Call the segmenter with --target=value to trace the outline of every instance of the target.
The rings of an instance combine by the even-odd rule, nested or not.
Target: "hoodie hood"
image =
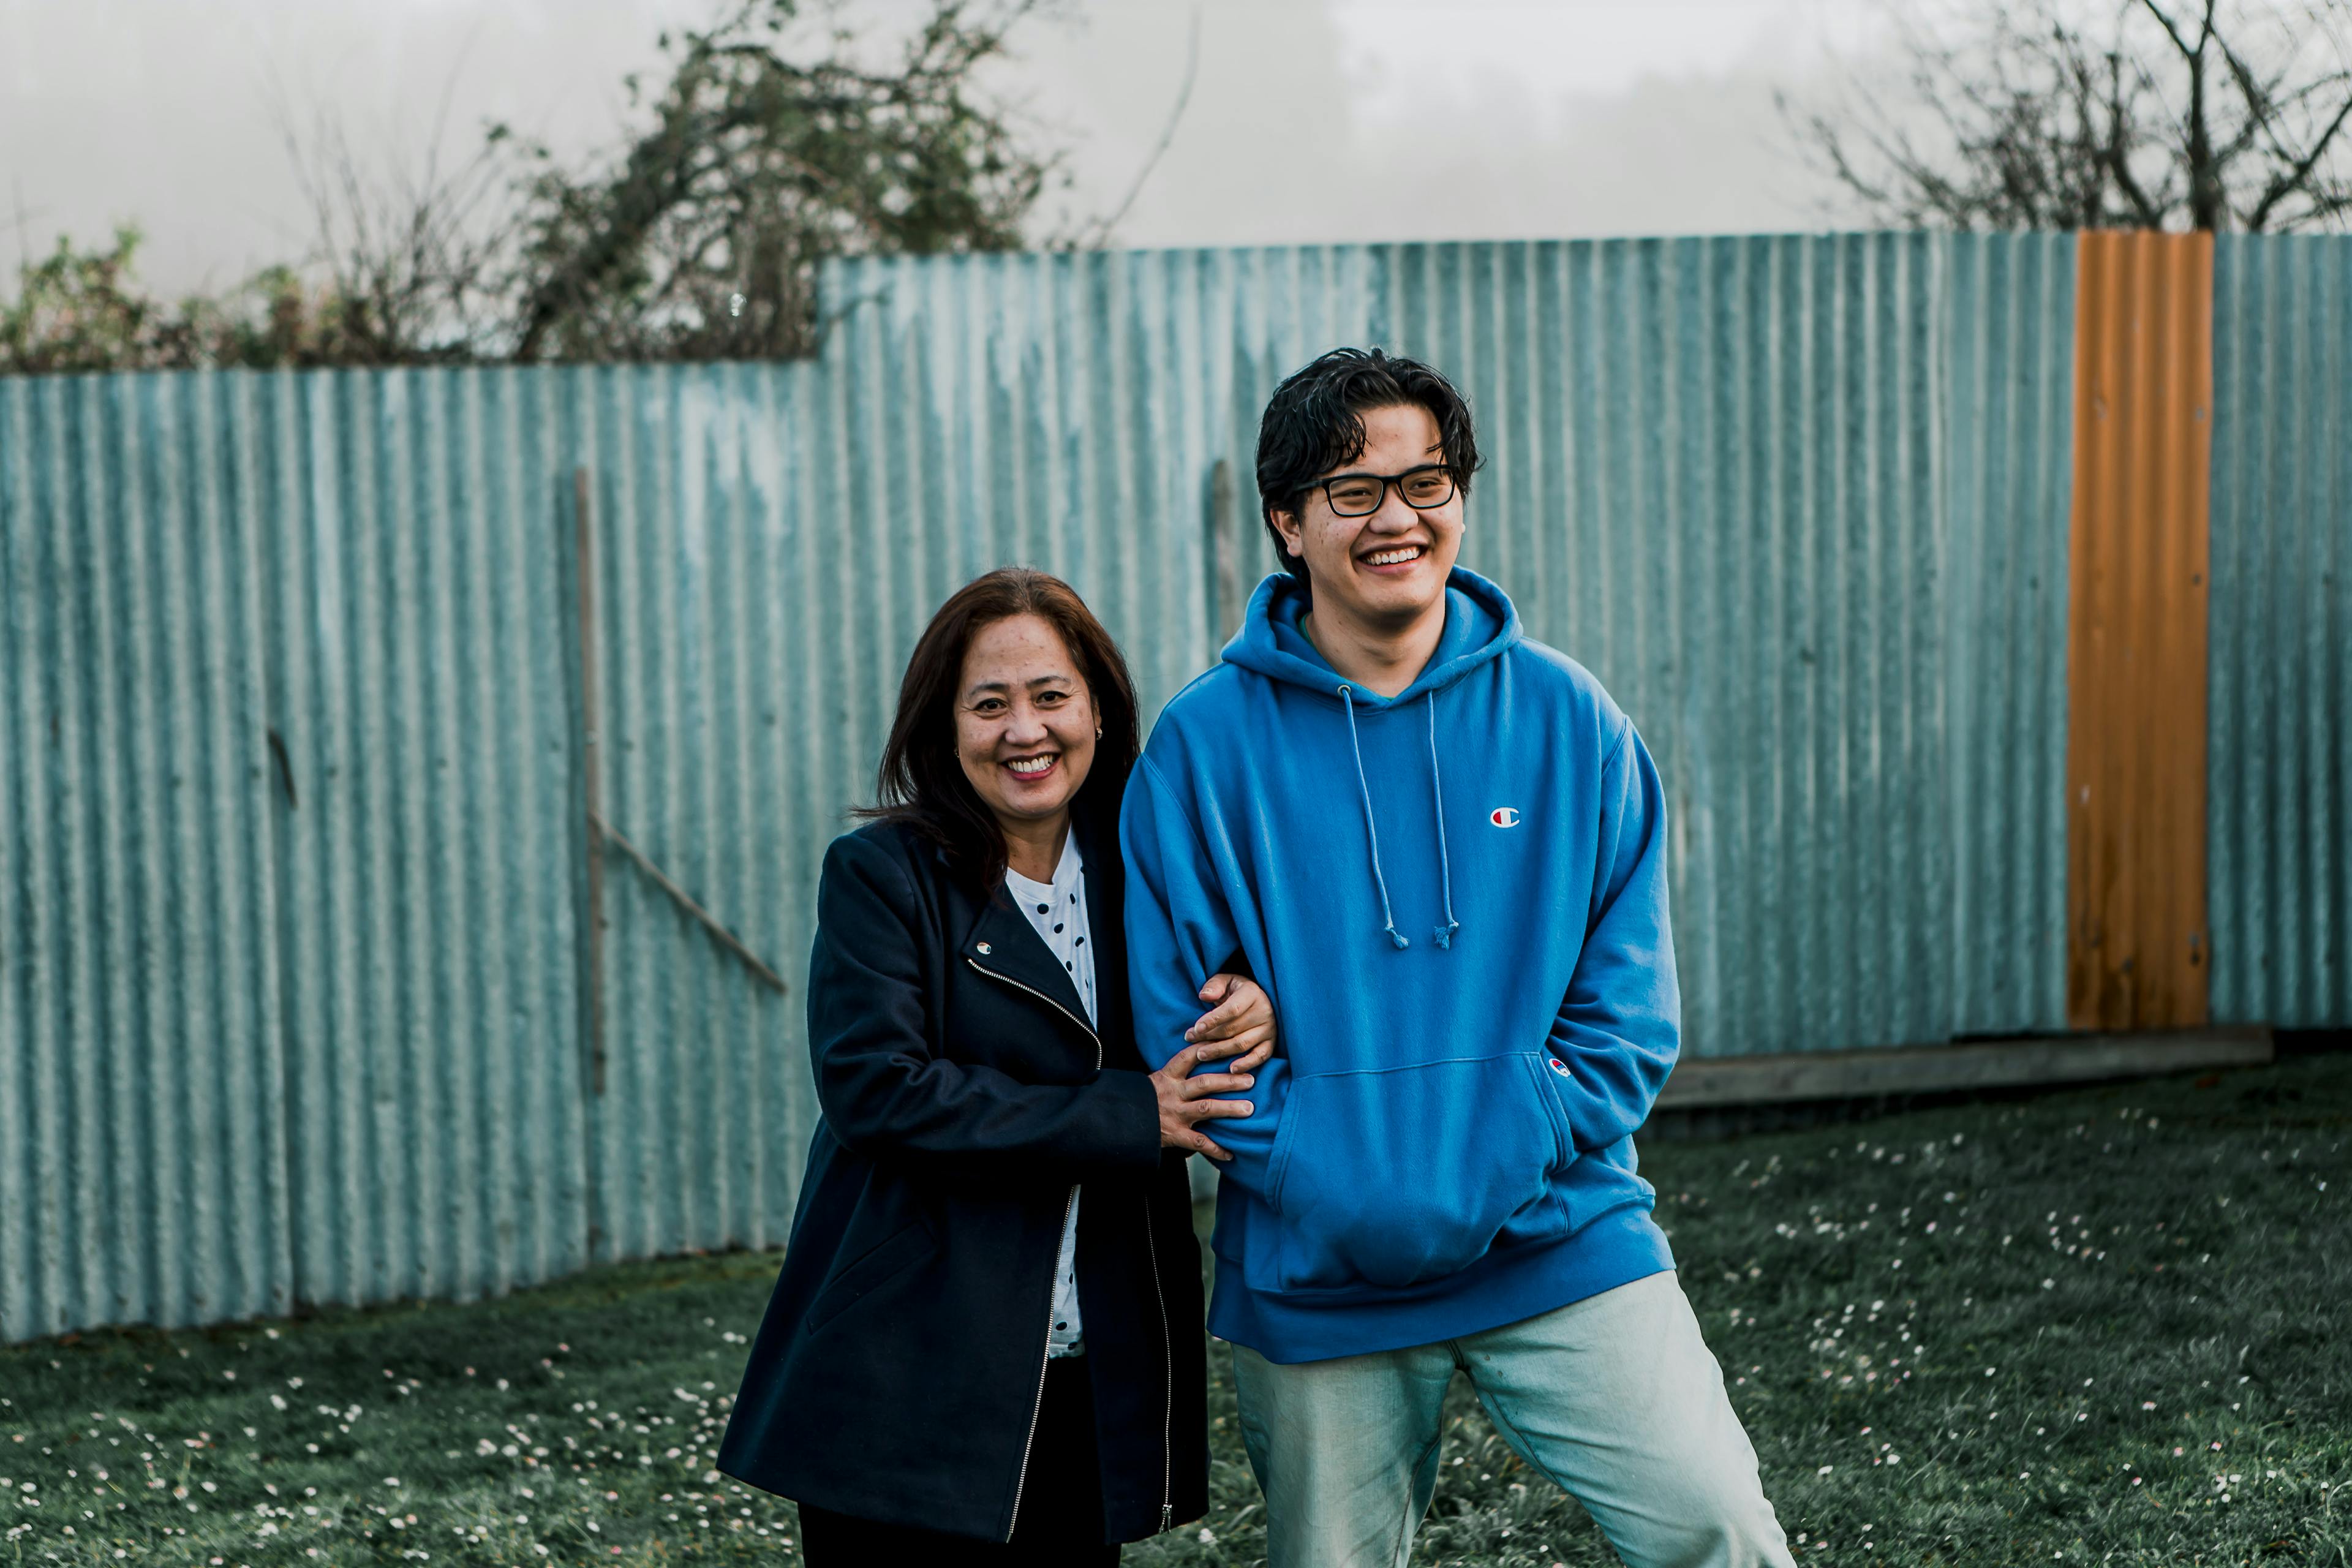
[[[1443,777],[1437,738],[1437,694],[1506,652],[1522,638],[1516,609],[1498,585],[1457,566],[1450,573],[1445,595],[1446,620],[1438,645],[1416,679],[1394,698],[1383,697],[1339,676],[1309,640],[1300,624],[1311,603],[1303,584],[1286,572],[1265,577],[1253,596],[1241,630],[1223,652],[1226,663],[1334,699],[1346,710],[1350,754],[1370,851],[1370,869],[1385,937],[1397,951],[1411,947],[1411,940],[1398,928],[1380,846],[1377,819],[1356,721],[1358,710],[1395,710],[1419,700],[1424,708],[1430,785],[1435,806],[1434,833],[1443,914],[1430,932],[1436,947],[1449,950],[1461,929],[1453,904],[1450,847],[1445,825]]]
[[[1517,645],[1524,636],[1514,606],[1500,586],[1457,565],[1447,579],[1445,625],[1437,647],[1422,672],[1406,689],[1391,699],[1350,684],[1354,704],[1372,710],[1402,706],[1440,691]],[[1286,572],[1265,577],[1253,595],[1240,630],[1222,652],[1223,661],[1276,680],[1317,691],[1339,700],[1342,679],[1307,637],[1299,623],[1312,605],[1305,586]]]

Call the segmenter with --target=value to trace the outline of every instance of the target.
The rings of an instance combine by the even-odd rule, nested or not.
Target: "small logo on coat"
[[[976,951],[982,955],[990,955],[993,952],[991,943],[983,942],[976,944]]]
[[[1506,806],[1494,809],[1489,816],[1489,821],[1495,826],[1507,828],[1517,826],[1521,820],[1521,814],[1517,808]]]

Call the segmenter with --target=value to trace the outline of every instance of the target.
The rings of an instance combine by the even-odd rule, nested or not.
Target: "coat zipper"
[[[1031,1420],[1024,1443],[1006,1540],[1009,1543],[1015,1531],[1036,1430],[1040,1417],[1050,1357],[1052,1328],[1052,1302],[1049,1291],[1046,1336],[1041,1357]],[[1102,1043],[1094,1029],[1049,995],[1011,977],[985,968],[967,957],[967,963],[976,972],[1038,997],[1068,1017],[1089,1036],[1096,1045],[1095,1070],[1101,1070]],[[1066,1228],[1080,1189],[1075,1183],[1066,1196],[1062,1225]],[[1161,1307],[1164,1340],[1166,1335],[1164,1301]],[[1163,1503],[1163,1522],[1171,1510]],[[1157,1287],[1157,1262],[1154,1255],[1153,1265]]]
[[[1160,1530],[1165,1533],[1172,1525],[1172,1345],[1151,1223],[1149,1195],[1145,1200],[1145,1235],[1163,1339],[1163,1489]]]
[[[1040,1367],[1032,1414],[1016,1482],[1016,1489],[1005,1540],[1009,1543],[1016,1529],[1028,1467],[1042,1410],[1047,1371],[1050,1362],[1052,1308],[1049,1297],[1046,1338],[1041,1351]],[[1072,1184],[1066,1201],[1063,1226],[1066,1226],[1079,1191],[1078,1184]]]
[[[1102,1043],[1093,1027],[1048,994],[1007,975],[983,967],[968,957],[966,962],[975,972],[1027,993],[1052,1006],[1087,1033],[1096,1046],[1095,1070],[1098,1072],[1102,1066]]]

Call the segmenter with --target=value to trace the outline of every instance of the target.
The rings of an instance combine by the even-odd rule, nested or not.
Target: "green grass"
[[[1804,1563],[2352,1563],[2352,1057],[2334,1055],[2209,1079],[2136,1084],[1650,1151],[1647,1163],[1693,1299],[1761,1456],[1767,1485]],[[768,1256],[737,1256],[613,1268],[489,1304],[394,1308],[194,1331],[102,1332],[0,1350],[0,1564],[651,1563],[791,1557],[792,1507],[718,1479],[707,1465],[775,1265]],[[1581,1512],[1511,1458],[1456,1382],[1439,1489],[1415,1562],[1494,1566],[1614,1561]],[[1213,1347],[1213,1505],[1209,1518],[1127,1552],[1131,1564],[1249,1564],[1264,1557],[1258,1496],[1235,1439],[1226,1357]]]

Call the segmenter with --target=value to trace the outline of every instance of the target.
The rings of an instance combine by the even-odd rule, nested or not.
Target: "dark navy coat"
[[[1082,1188],[1076,1260],[1084,1342],[1095,1398],[1107,1543],[1137,1540],[1205,1513],[1207,1462],[1201,1270],[1182,1154],[1160,1148],[1157,1100],[1130,1032],[1115,824],[1077,824],[1096,955],[1098,1027],[1092,1027],[1068,975],[1000,886],[986,899],[951,875],[941,851],[908,826],[883,821],[835,840],[823,866],[808,998],[810,1040],[821,1110],[786,1255],[719,1452],[719,1468],[751,1485],[845,1514],[1002,1541],[1014,1527],[1043,1378],[1060,1233],[1074,1188]]]

